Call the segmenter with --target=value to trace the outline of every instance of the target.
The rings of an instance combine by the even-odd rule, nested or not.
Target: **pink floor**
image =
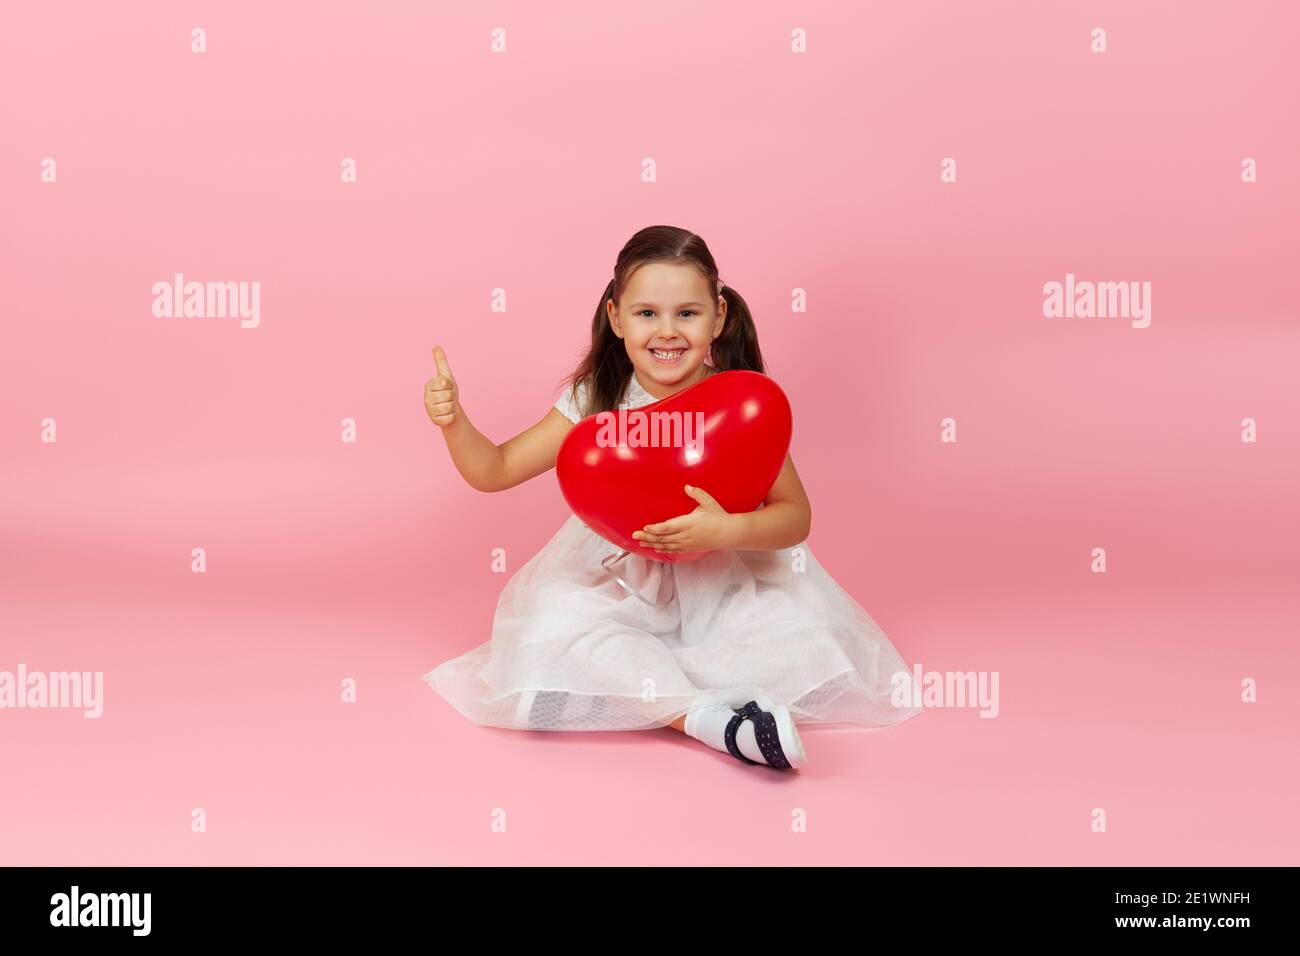
[[[106,702],[98,720],[65,710],[0,712],[0,862],[11,864],[412,864],[561,863],[1172,864],[1294,864],[1297,856],[1297,600],[1276,581],[1182,588],[1028,571],[1003,576],[993,566],[962,576],[955,557],[935,561],[935,578],[970,586],[958,593],[908,584],[909,552],[877,565],[888,586],[871,585],[832,528],[817,553],[845,586],[861,596],[907,657],[929,669],[999,671],[1001,704],[996,720],[970,710],[931,710],[896,728],[877,732],[808,731],[809,767],[795,775],[745,766],[673,731],[551,735],[482,728],[464,721],[419,675],[484,635],[501,577],[458,564],[385,562],[362,536],[331,552],[323,546],[334,534],[353,535],[344,518],[335,529],[236,519],[232,501],[207,504],[213,565],[206,576],[160,556],[190,534],[189,521],[163,498],[169,478],[142,474],[105,494],[136,531],[111,522],[81,538],[60,503],[76,502],[56,479],[27,489],[26,522],[11,510],[0,613],[4,668],[103,670]],[[557,492],[541,483],[503,507],[564,516]],[[1259,703],[1239,702],[1240,679],[1259,679]],[[358,682],[358,703],[338,700],[345,676]],[[206,812],[207,832],[191,833],[190,813],[197,806]],[[1106,809],[1107,833],[1090,832],[1091,810]],[[807,833],[790,831],[796,807],[806,812]],[[505,834],[490,827],[496,807],[507,814]],[[426,517],[410,522],[412,536],[429,536]],[[465,533],[465,517],[443,529],[451,539]],[[373,521],[397,522],[396,506]]]

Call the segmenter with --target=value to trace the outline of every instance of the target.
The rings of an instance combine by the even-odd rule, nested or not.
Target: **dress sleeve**
[[[565,390],[554,405],[566,418],[575,423],[579,422],[584,416],[582,411],[586,406],[588,390],[586,381],[579,383],[575,386]]]

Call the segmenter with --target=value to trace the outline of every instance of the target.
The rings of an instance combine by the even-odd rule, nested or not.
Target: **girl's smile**
[[[651,353],[659,364],[667,366],[672,366],[676,364],[687,351],[685,348],[677,348],[669,350],[661,350],[652,348]]]

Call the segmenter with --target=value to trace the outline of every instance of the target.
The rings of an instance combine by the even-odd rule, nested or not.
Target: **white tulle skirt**
[[[909,668],[867,612],[833,580],[805,544],[777,551],[721,550],[682,565],[664,564],[632,553],[606,569],[601,561],[621,550],[593,533],[575,515],[507,583],[499,598],[490,641],[436,667],[423,678],[468,719],[483,725],[544,730],[637,730],[664,726],[695,707],[721,702],[737,708],[749,700],[786,704],[800,728],[887,728],[916,714]]]

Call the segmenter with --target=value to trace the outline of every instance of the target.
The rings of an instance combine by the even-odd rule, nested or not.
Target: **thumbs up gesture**
[[[458,398],[458,389],[442,347],[434,347],[432,351],[438,374],[424,384],[424,402],[428,416],[433,423],[443,428],[450,426],[463,417]]]

